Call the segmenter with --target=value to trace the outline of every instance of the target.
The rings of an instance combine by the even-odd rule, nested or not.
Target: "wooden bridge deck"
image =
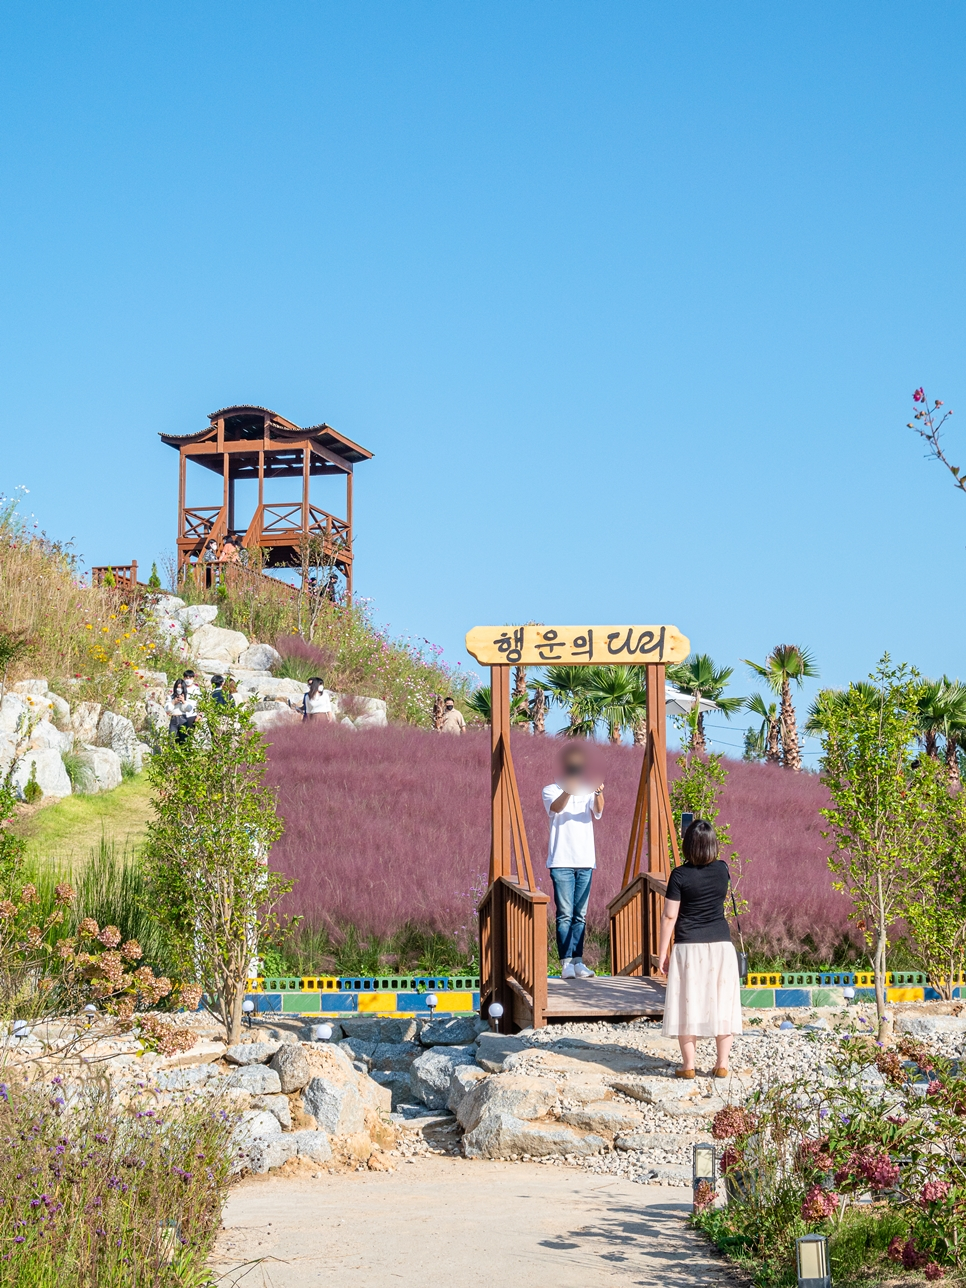
[[[549,1023],[571,1020],[654,1018],[662,1018],[664,1009],[665,986],[663,982],[647,978],[615,977],[604,976],[590,979],[563,980],[555,977],[548,978],[548,995],[546,1017]]]

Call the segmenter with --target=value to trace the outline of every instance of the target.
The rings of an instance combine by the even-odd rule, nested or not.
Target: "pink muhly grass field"
[[[489,846],[489,732],[472,730],[459,737],[400,727],[356,733],[316,722],[272,730],[268,778],[277,787],[286,829],[273,854],[275,863],[298,883],[287,904],[312,924],[353,925],[364,934],[388,935],[408,923],[450,934],[472,924],[476,902],[486,880]],[[848,900],[832,891],[819,813],[826,796],[818,777],[729,760],[729,777],[721,799],[721,820],[731,822],[733,841],[748,863],[740,891],[750,904],[743,931],[775,951],[792,951],[809,934],[819,955],[828,954],[847,931]],[[606,904],[619,891],[642,754],[637,748],[598,746],[595,751],[606,787],[606,811],[596,829],[598,866],[590,906],[590,921],[599,928],[606,926]],[[545,862],[548,825],[540,798],[541,787],[555,780],[560,740],[519,734],[513,737],[513,753],[538,887],[553,894]],[[678,773],[670,756],[670,775]]]

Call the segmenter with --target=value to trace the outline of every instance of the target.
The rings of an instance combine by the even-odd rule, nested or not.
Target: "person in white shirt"
[[[197,704],[188,694],[185,679],[180,679],[175,682],[171,695],[166,704],[165,710],[169,717],[169,732],[175,735],[177,742],[183,742],[195,724],[197,717]]]
[[[331,700],[324,687],[324,680],[320,677],[312,677],[309,681],[308,691],[303,698],[302,706],[303,720],[318,718],[326,722],[334,722],[335,718]]]
[[[587,911],[592,878],[596,863],[593,822],[600,819],[604,805],[603,783],[594,788],[586,784],[586,755],[579,746],[569,746],[562,755],[560,781],[543,788],[542,798],[550,823],[550,832],[547,864],[553,885],[556,910],[556,937],[563,979],[592,977],[595,973],[582,962]]]

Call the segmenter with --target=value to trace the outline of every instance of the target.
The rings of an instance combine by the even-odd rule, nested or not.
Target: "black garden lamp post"
[[[692,1178],[693,1200],[694,1206],[698,1206],[699,1190],[706,1196],[709,1190],[713,1194],[716,1178],[716,1148],[712,1143],[704,1142],[694,1143],[692,1150]],[[707,1200],[699,1206],[707,1206]]]

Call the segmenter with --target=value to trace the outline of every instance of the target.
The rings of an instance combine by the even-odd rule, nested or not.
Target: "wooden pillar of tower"
[[[351,604],[353,592],[353,472],[351,468],[346,475],[346,510],[348,530],[347,552],[349,557],[346,561],[346,594],[347,602]]]

